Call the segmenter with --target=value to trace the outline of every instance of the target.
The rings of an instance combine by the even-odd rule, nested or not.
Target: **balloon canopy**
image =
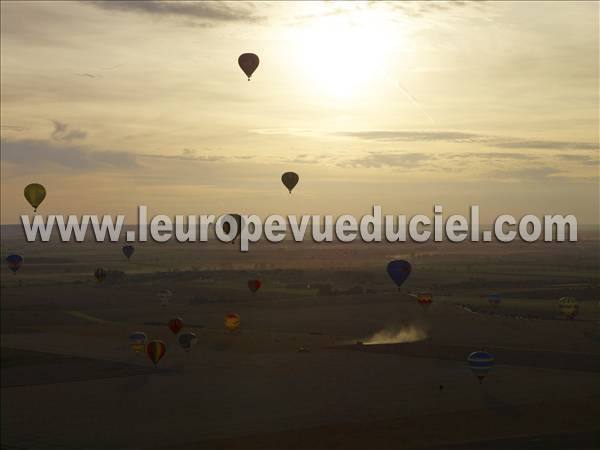
[[[17,254],[12,254],[8,256],[7,255],[6,260],[7,264],[10,270],[15,274],[20,268],[24,260],[23,257]]]
[[[281,178],[282,182],[289,192],[291,194],[293,189],[297,184],[299,181],[299,177],[297,173],[293,172],[285,172],[282,176]]]
[[[483,351],[477,351],[472,353],[468,356],[467,360],[472,371],[477,377],[481,383],[490,371],[494,363],[494,357],[490,353]]]
[[[34,212],[36,212],[38,208],[45,198],[46,196],[46,190],[44,186],[37,183],[33,183],[26,186],[24,190],[24,195],[29,204],[34,208]]]
[[[132,256],[135,250],[135,248],[131,245],[125,245],[122,247],[122,251],[123,253],[129,260],[131,256]]]
[[[245,53],[240,55],[238,59],[238,63],[240,67],[246,75],[248,77],[248,81],[250,81],[252,75],[257,68],[259,64],[259,58],[256,54],[252,53]]]
[[[395,260],[388,263],[387,267],[387,271],[390,277],[394,282],[399,289],[409,276],[411,272],[411,267],[410,263],[404,260]]]
[[[166,344],[161,340],[153,340],[148,343],[146,349],[146,353],[149,358],[153,363],[156,366],[159,361],[163,358],[166,352]]]

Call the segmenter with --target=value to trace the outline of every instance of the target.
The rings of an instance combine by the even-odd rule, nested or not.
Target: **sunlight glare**
[[[383,10],[363,10],[359,13],[337,14],[322,17],[311,22],[296,33],[295,39],[298,57],[297,61],[312,87],[317,87],[322,94],[341,98],[359,96],[376,78],[387,75],[386,67],[392,54],[392,47],[397,45],[401,36],[394,27],[398,27]]]

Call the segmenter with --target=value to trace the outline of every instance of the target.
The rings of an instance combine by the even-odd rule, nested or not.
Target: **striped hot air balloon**
[[[147,337],[145,333],[138,331],[132,332],[129,336],[129,344],[131,348],[135,353],[139,353],[144,350]]]
[[[494,357],[490,353],[483,351],[477,351],[472,353],[468,356],[467,360],[472,371],[477,377],[481,383],[487,375],[491,369],[494,363]]]
[[[427,309],[432,303],[432,294],[428,292],[420,293],[417,296],[417,300],[421,307],[425,309]]]
[[[153,363],[156,366],[158,362],[162,359],[166,352],[166,345],[163,341],[159,340],[153,340],[148,343],[146,349],[146,353],[149,358]]]
[[[229,331],[233,331],[237,329],[239,327],[240,323],[240,317],[238,314],[232,313],[228,313],[230,314],[225,315],[224,322],[225,326]]]

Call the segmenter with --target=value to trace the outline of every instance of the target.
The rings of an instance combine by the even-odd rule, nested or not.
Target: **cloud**
[[[333,133],[339,136],[344,136],[358,138],[366,140],[387,141],[400,141],[404,142],[419,141],[433,141],[456,142],[466,142],[477,141],[481,139],[480,135],[471,133],[448,131],[427,131],[423,132],[417,131],[363,131],[359,132],[343,132]]]
[[[155,16],[171,17],[195,21],[196,23],[199,19],[203,25],[209,25],[220,22],[257,22],[263,20],[263,17],[255,15],[254,6],[248,3],[243,2],[227,3],[213,2],[161,1],[147,0],[143,1],[124,1],[108,1],[94,2],[93,5],[108,10],[145,14]]]
[[[212,155],[197,155],[195,150],[184,148],[180,155],[164,154],[139,154],[138,157],[149,158],[167,159],[174,160],[192,161],[205,162],[213,162],[222,161],[226,158],[222,156]]]
[[[97,78],[100,76],[90,73],[75,73],[76,76],[91,78]]]
[[[466,132],[446,131],[376,131],[342,132],[333,133],[334,135],[350,137],[365,140],[388,142],[435,142],[458,143],[480,143],[492,147],[510,149],[555,150],[597,150],[600,148],[598,143],[588,142],[564,141],[528,140],[511,137],[503,137]]]
[[[51,135],[52,139],[60,141],[70,142],[77,139],[84,139],[87,134],[86,132],[78,129],[68,131],[69,125],[60,121],[52,120],[54,126],[54,130]]]
[[[2,161],[30,167],[39,167],[49,165],[54,165],[70,169],[87,170],[113,168],[131,168],[137,166],[135,155],[126,152],[112,151],[91,151],[80,147],[67,145],[47,140],[36,140],[32,139],[20,140],[1,139],[1,145],[2,149],[1,156]]]
[[[435,156],[428,153],[420,153],[416,152],[404,153],[393,153],[371,152],[364,157],[341,162],[338,165],[345,167],[381,168],[384,167],[401,167],[409,169],[415,167],[422,166],[427,162],[435,159]]]
[[[475,158],[482,159],[501,159],[505,160],[509,159],[518,160],[530,160],[539,158],[539,155],[535,155],[520,153],[502,153],[498,152],[478,153],[472,153],[457,153],[446,155],[444,156],[448,159],[471,159]]]

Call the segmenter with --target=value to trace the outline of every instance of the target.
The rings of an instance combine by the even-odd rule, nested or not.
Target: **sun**
[[[399,42],[398,24],[392,21],[386,11],[363,9],[342,13],[326,15],[314,19],[297,31],[294,38],[296,49],[294,55],[299,70],[303,72],[311,88],[317,88],[321,94],[341,98],[357,97],[377,78],[386,75],[387,66],[393,56],[392,48]]]

